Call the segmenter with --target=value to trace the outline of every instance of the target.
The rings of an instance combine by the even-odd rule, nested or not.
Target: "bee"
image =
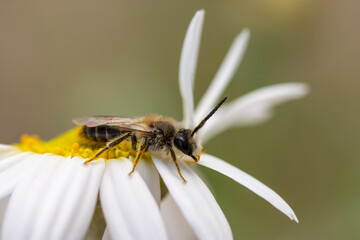
[[[139,161],[145,152],[161,159],[167,159],[171,158],[174,163],[178,173],[185,184],[187,182],[182,175],[177,160],[188,160],[198,162],[202,148],[199,138],[195,135],[198,131],[206,122],[220,107],[227,99],[227,96],[221,100],[203,120],[193,129],[186,129],[178,122],[171,118],[167,118],[157,115],[153,115],[140,118],[128,118],[109,116],[87,116],[73,119],[73,123],[82,126],[81,132],[81,136],[89,140],[94,141],[98,144],[103,147],[100,151],[91,158],[83,162],[86,164],[98,158],[101,154],[125,141],[129,142],[131,147],[136,153],[132,169],[129,176],[134,172]]]

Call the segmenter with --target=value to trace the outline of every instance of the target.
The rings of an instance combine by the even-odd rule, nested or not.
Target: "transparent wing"
[[[86,116],[82,117],[76,118],[72,120],[74,124],[80,125],[84,125],[89,127],[104,126],[110,126],[115,128],[120,129],[131,131],[136,131],[144,133],[150,133],[152,132],[150,127],[143,123],[143,118],[128,118],[112,116]]]

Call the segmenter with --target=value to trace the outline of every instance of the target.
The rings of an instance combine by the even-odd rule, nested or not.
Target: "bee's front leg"
[[[170,146],[168,146],[168,148],[170,152],[171,157],[175,165],[179,175],[183,181],[183,182],[185,185],[187,181],[183,176],[180,170],[180,168],[177,162],[176,156],[174,151],[172,147]]]

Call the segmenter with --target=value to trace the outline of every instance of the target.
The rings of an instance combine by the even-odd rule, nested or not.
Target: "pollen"
[[[68,156],[73,156],[71,157],[79,156],[85,159],[92,157],[103,148],[99,145],[81,138],[80,133],[82,127],[78,127],[67,132],[51,140],[47,141],[43,141],[36,135],[30,135],[24,134],[20,139],[20,143],[15,144],[18,148],[24,152],[32,152],[42,154],[46,153],[50,153],[67,157]],[[129,156],[134,154],[126,141],[104,153],[100,156],[101,158],[110,159],[125,157],[128,158]]]
[[[22,144],[33,145],[34,143],[38,143],[40,140],[38,136],[36,135],[30,135],[24,134],[23,136],[22,134],[20,141]]]
[[[76,142],[72,144],[72,149],[74,152],[78,152],[79,150],[79,144]]]

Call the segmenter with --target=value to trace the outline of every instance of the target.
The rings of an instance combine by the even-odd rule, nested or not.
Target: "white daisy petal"
[[[137,171],[141,176],[147,185],[158,205],[159,206],[160,206],[161,194],[160,185],[160,181],[158,173],[154,165],[151,161],[140,160],[136,168]],[[109,231],[108,227],[106,227],[102,240],[111,240],[112,238]]]
[[[39,154],[24,153],[20,153],[8,158],[1,161],[0,164],[0,183],[1,181],[0,190],[0,199],[6,196],[12,192],[16,185],[20,180],[22,178],[27,174],[31,173],[31,172],[36,170],[39,164],[35,164],[37,159],[39,158]]]
[[[6,145],[0,144],[0,169],[3,159],[7,158],[16,154],[21,153],[21,152],[17,147],[10,145]]]
[[[1,145],[0,143],[0,171],[1,171],[15,164],[20,160],[16,159],[9,159],[10,157],[24,153],[17,148],[17,147],[9,145]],[[21,157],[20,158],[21,160]]]
[[[0,144],[0,152],[6,150],[11,150],[18,149],[13,145],[12,145]]]
[[[112,238],[109,231],[108,227],[106,227],[106,228],[103,235],[102,240],[112,240]]]
[[[44,196],[43,204],[37,214],[37,221],[34,227],[33,236],[37,239],[79,239],[83,238],[90,224],[95,207],[99,188],[104,170],[105,164],[103,160],[93,161],[85,166],[83,165],[84,159],[79,157],[65,159],[62,165],[54,174],[51,182],[47,184],[50,186]]]
[[[24,152],[22,152],[15,150],[9,150],[11,151],[7,151],[1,152],[0,150],[0,171],[12,166],[13,165],[17,163],[17,162],[18,161],[10,160],[7,159],[13,156],[17,155]],[[8,161],[12,162],[13,163],[8,163]]]
[[[163,161],[156,158],[153,158],[155,165],[164,181],[164,182],[185,218],[193,229],[198,239],[232,239],[232,233],[229,225],[222,211],[218,205],[214,197],[203,182],[191,168],[179,161],[180,168],[183,175],[187,181],[185,185],[178,174],[174,164],[169,161]]]
[[[250,33],[248,29],[244,29],[235,39],[230,48],[217,73],[216,74],[214,79],[197,106],[195,113],[195,123],[198,124],[211,110],[216,104],[221,95],[224,91],[230,82],[236,71],[241,62],[248,44]]]
[[[161,194],[160,184],[160,180],[159,175],[152,161],[140,160],[136,168],[136,169],[139,173],[147,185],[154,198],[159,206],[160,206]]]
[[[55,170],[59,165],[61,161],[58,159],[52,159],[49,156],[43,157],[37,161],[41,161],[41,166],[35,171],[26,175],[22,179],[17,185],[11,197],[3,222],[1,239],[30,239],[34,221],[36,218],[38,211],[43,203],[43,194],[48,188],[48,183],[51,178]]]
[[[98,190],[100,183],[104,167],[104,162],[93,162],[84,167],[82,158],[65,159],[64,157],[56,156],[44,156],[40,169],[35,173],[29,174],[19,184],[16,188],[10,202],[9,207],[10,213],[6,215],[4,226],[4,236],[9,237],[8,239],[81,239],[85,234],[90,223],[96,202]],[[26,202],[18,203],[19,198]]]
[[[28,156],[32,154],[30,153],[25,153],[11,154],[11,152],[6,152],[6,154],[4,153],[0,160],[0,173],[12,167],[22,161]]]
[[[165,224],[169,239],[174,240],[180,240],[187,239],[185,240],[197,239],[195,234],[193,230],[182,214],[171,195],[167,194],[165,198],[161,201],[161,213]]]
[[[261,197],[267,201],[290,218],[290,219],[294,220],[298,223],[298,220],[295,214],[291,208],[278,194],[262,183],[253,177],[237,168],[222,160],[211,155],[206,154],[202,154],[200,160],[198,164],[205,166],[221,173],[231,178],[241,184]]]
[[[4,222],[3,221],[6,210],[10,197],[10,195],[1,199],[0,200],[0,223]],[[0,237],[1,235],[1,227],[0,229]]]
[[[193,96],[193,90],[194,80],[197,63],[199,49],[202,29],[204,18],[204,10],[201,10],[196,13],[191,22],[188,28],[183,45],[180,61],[179,70],[179,83],[183,104],[184,122],[184,126],[192,128],[193,120],[194,103]]]
[[[162,221],[158,206],[147,186],[136,170],[130,177],[128,174],[132,168],[132,162],[124,158],[121,160],[108,160],[100,191],[100,198],[103,211],[108,227],[108,229],[113,239],[166,239],[166,234],[164,225]]]
[[[287,101],[304,97],[308,92],[308,85],[301,83],[286,83],[282,84],[279,84],[266,87],[256,90],[245,95],[230,103],[226,104],[220,108],[216,114],[211,118],[208,121],[199,132],[201,139],[205,142],[209,140],[209,139],[231,127],[235,127],[258,124],[268,120],[271,116],[271,111],[273,107]]]

